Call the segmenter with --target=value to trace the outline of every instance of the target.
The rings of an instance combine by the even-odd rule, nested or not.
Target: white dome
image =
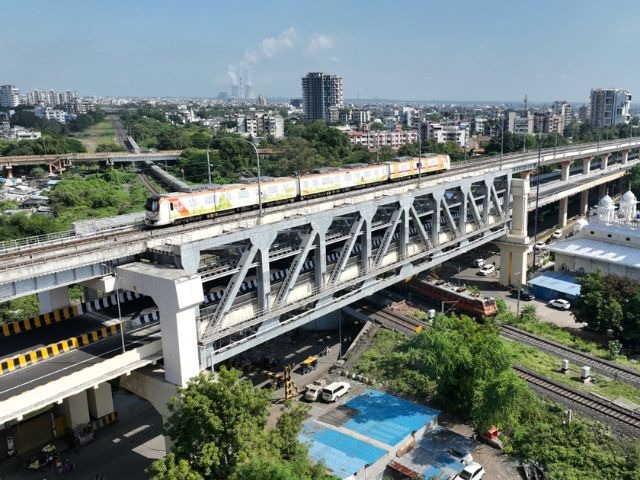
[[[623,194],[621,198],[621,202],[628,203],[636,203],[637,199],[634,193],[630,190],[629,190]]]
[[[613,200],[607,193],[600,201],[598,205],[599,207],[603,207],[608,208],[615,206]]]

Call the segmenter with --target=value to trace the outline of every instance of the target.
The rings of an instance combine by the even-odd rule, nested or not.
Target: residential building
[[[397,149],[405,145],[418,142],[418,133],[414,130],[407,130],[397,129],[393,130],[359,131],[347,131],[351,144],[356,145],[363,145],[370,149],[386,147]]]
[[[32,130],[22,127],[18,126],[10,128],[8,127],[0,126],[0,138],[3,138],[13,140],[35,140],[39,139],[43,136],[40,131]]]
[[[533,133],[553,134],[557,133],[561,134],[564,130],[564,120],[562,116],[555,114],[550,111],[545,112],[535,112],[533,115],[534,120]]]
[[[453,142],[459,147],[464,148],[468,147],[468,143],[469,137],[468,133],[470,127],[468,123],[462,122],[458,124],[444,124],[433,122],[424,122],[421,127],[421,134],[424,140],[435,140],[437,143],[442,144],[449,142]]]
[[[555,100],[552,105],[552,113],[558,116],[559,118],[558,133],[562,133],[567,126],[571,123],[573,117],[573,113],[571,105],[567,101],[561,100]]]
[[[20,104],[20,100],[19,89],[14,85],[2,85],[0,88],[0,107],[11,108],[16,107]]]
[[[578,120],[583,123],[590,119],[590,106],[588,105],[584,105],[578,108]]]
[[[66,121],[67,114],[64,110],[54,109],[48,106],[41,105],[37,105],[34,110],[35,117],[42,118],[49,120],[55,120],[61,123],[65,123]]]
[[[533,116],[530,112],[526,111],[526,116],[520,116],[517,112],[513,111],[508,111],[505,118],[506,122],[507,131],[513,134],[532,134],[533,132],[534,120]]]
[[[344,107],[343,90],[343,81],[342,77],[335,75],[331,75],[320,72],[312,72],[302,78],[303,107],[304,119],[307,121],[320,120],[333,123],[339,121],[339,110]]]
[[[346,109],[341,109],[339,112],[339,123],[362,125],[370,122],[371,118],[371,113],[369,110],[365,110],[356,108],[350,108]]]
[[[260,106],[265,106],[267,105],[267,101],[265,97],[261,95],[258,95],[257,100],[257,104]]]
[[[268,112],[253,112],[246,115],[238,115],[236,118],[237,128],[238,132],[248,136],[259,137],[267,135],[271,135],[275,138],[284,138],[284,119],[278,113]]]
[[[595,128],[610,127],[623,123],[628,123],[630,119],[630,108],[632,96],[628,90],[616,89],[596,89],[591,91],[591,106],[590,117],[591,123]]]

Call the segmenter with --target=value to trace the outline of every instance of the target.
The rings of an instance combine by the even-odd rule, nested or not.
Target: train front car
[[[144,207],[145,211],[145,218],[144,223],[148,226],[162,226],[172,223],[169,217],[168,206],[164,201],[164,195],[153,195],[148,197]]]

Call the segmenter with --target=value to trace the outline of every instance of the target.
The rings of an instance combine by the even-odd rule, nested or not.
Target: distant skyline
[[[413,0],[400,2],[335,1],[303,2],[288,0],[233,2],[142,0],[138,2],[81,0],[24,0],[4,4],[0,25],[3,39],[0,60],[0,84],[16,84],[23,93],[32,89],[77,90],[81,95],[126,96],[214,97],[221,91],[230,92],[232,79],[251,80],[255,92],[269,97],[300,97],[302,76],[311,71],[322,71],[343,76],[345,99],[372,98],[406,100],[519,102],[526,94],[532,103],[563,99],[573,102],[588,102],[590,88],[623,88],[640,95],[640,66],[632,53],[640,34],[640,3],[629,0],[607,3],[585,0],[515,2],[504,0],[442,2]]]

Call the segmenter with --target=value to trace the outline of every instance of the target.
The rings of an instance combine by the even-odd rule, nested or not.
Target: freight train
[[[287,202],[345,191],[413,177],[422,174],[426,175],[450,169],[450,160],[449,155],[427,154],[420,157],[399,157],[391,161],[373,165],[355,164],[341,168],[316,170],[312,173],[293,178],[288,177],[276,178],[267,177],[262,179],[259,187],[258,183],[245,183],[225,185],[201,191],[163,194],[150,196],[145,205],[145,224],[154,227],[213,217],[220,212],[239,211],[259,207],[259,190],[262,205],[266,205]]]
[[[498,312],[496,302],[493,297],[485,297],[478,295],[474,295],[462,287],[458,287],[442,280],[428,279],[413,279],[409,284],[410,290],[427,301],[438,304],[445,302],[446,307],[474,317],[495,316]]]

